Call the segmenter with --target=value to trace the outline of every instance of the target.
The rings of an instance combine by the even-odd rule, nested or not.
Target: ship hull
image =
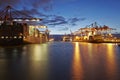
[[[0,39],[0,45],[18,45],[23,43],[23,39]]]
[[[0,45],[14,45],[23,43],[23,37],[24,33],[23,35],[23,29],[24,25],[20,23],[14,22],[11,24],[9,23],[8,25],[8,22],[5,22],[1,24],[0,27]]]

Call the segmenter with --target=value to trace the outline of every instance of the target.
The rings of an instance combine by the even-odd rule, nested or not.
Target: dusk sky
[[[8,5],[11,5],[14,9],[22,11],[34,17],[42,18],[43,20],[38,24],[43,24],[47,26],[51,32],[51,34],[66,34],[70,33],[70,29],[73,32],[79,29],[80,28],[84,27],[93,23],[96,22],[101,25],[107,25],[112,28],[116,28],[117,30],[114,32],[120,32],[120,0],[0,0],[0,7],[1,9]]]

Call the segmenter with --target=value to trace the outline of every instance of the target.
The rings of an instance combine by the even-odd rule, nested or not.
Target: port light
[[[2,39],[4,39],[4,36],[1,36]]]
[[[6,39],[8,39],[8,36],[6,36]]]
[[[23,38],[21,37],[23,36],[19,36],[19,39]]]
[[[18,36],[14,36],[14,39],[18,38],[16,37]]]

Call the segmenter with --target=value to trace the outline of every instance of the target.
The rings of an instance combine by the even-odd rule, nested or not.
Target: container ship
[[[11,22],[4,21],[0,26],[0,44],[3,44],[1,45],[6,44],[6,45],[9,44],[7,45],[12,44],[10,45],[15,44],[22,44],[23,42],[23,28],[27,25],[15,22],[11,23]]]
[[[21,12],[14,9],[10,6],[7,6],[5,9],[0,12],[0,45],[15,45],[27,43],[40,43],[47,42],[49,38],[49,32],[50,32],[45,25],[44,30],[44,31],[40,29],[43,29],[43,25],[35,26],[32,25],[32,27],[26,23],[29,21],[41,21],[41,19],[39,18],[34,18],[31,16],[29,16]]]
[[[114,35],[113,35],[112,31],[117,29],[110,28],[109,26],[103,25],[104,26],[99,25],[96,21],[95,23],[93,23],[90,25],[83,28],[81,28],[77,31],[74,32],[73,35],[74,33],[73,40],[73,41],[84,42],[99,43],[120,43],[120,37],[118,37]]]

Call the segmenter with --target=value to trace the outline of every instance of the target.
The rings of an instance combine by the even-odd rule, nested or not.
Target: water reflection
[[[93,56],[92,51],[92,47],[93,49],[92,44],[88,44],[87,48],[88,46],[88,50],[89,54],[88,54],[91,59],[92,59]]]
[[[20,75],[17,75],[23,72],[23,69],[19,67],[23,66],[22,65],[22,60],[21,62],[22,58],[22,50],[23,52],[22,47],[0,47],[0,67],[1,65],[0,70],[0,78],[1,80],[5,80],[10,78],[13,79],[13,76],[17,77]]]
[[[115,46],[111,44],[108,45],[106,45],[107,49],[106,50],[106,69],[108,80],[116,80],[117,77],[116,76],[117,71],[115,70],[117,70],[116,61],[116,57],[115,48],[114,50]]]
[[[20,58],[22,58],[22,54],[23,50],[22,47],[7,47],[3,48],[0,48],[0,61],[1,59],[4,60],[8,60],[6,59],[10,60],[14,60]]]
[[[119,73],[120,75],[120,47],[117,46],[113,44],[94,44],[90,43],[74,42],[73,43],[67,42],[52,42],[54,43],[44,44],[33,44],[16,47],[12,47],[8,48],[4,47],[0,47],[0,80],[46,80],[71,80],[69,79],[76,80],[120,80]]]
[[[32,51],[30,53],[30,59],[29,57],[30,61],[29,68],[29,74],[30,72],[29,77],[29,78],[33,80],[48,80],[49,76],[48,77],[49,66],[48,62],[49,63],[48,51],[48,47],[47,44],[42,44],[40,45],[36,45],[31,47]]]
[[[73,58],[72,69],[73,67],[72,75],[72,79],[75,80],[82,80],[83,76],[83,72],[82,67],[81,58],[80,47],[78,42],[75,43],[74,52]]]
[[[4,50],[5,49],[1,48],[0,53],[0,79],[4,79],[5,78],[6,70],[6,60],[3,59],[3,56],[5,55],[1,54]]]
[[[14,46],[12,47],[6,47],[0,48],[0,80],[7,80],[5,79],[10,80],[8,79],[13,80],[47,80],[48,76],[49,67],[48,63],[49,65],[48,49],[48,45],[46,44],[34,44],[36,45],[32,44],[34,45],[17,46],[19,47]]]

